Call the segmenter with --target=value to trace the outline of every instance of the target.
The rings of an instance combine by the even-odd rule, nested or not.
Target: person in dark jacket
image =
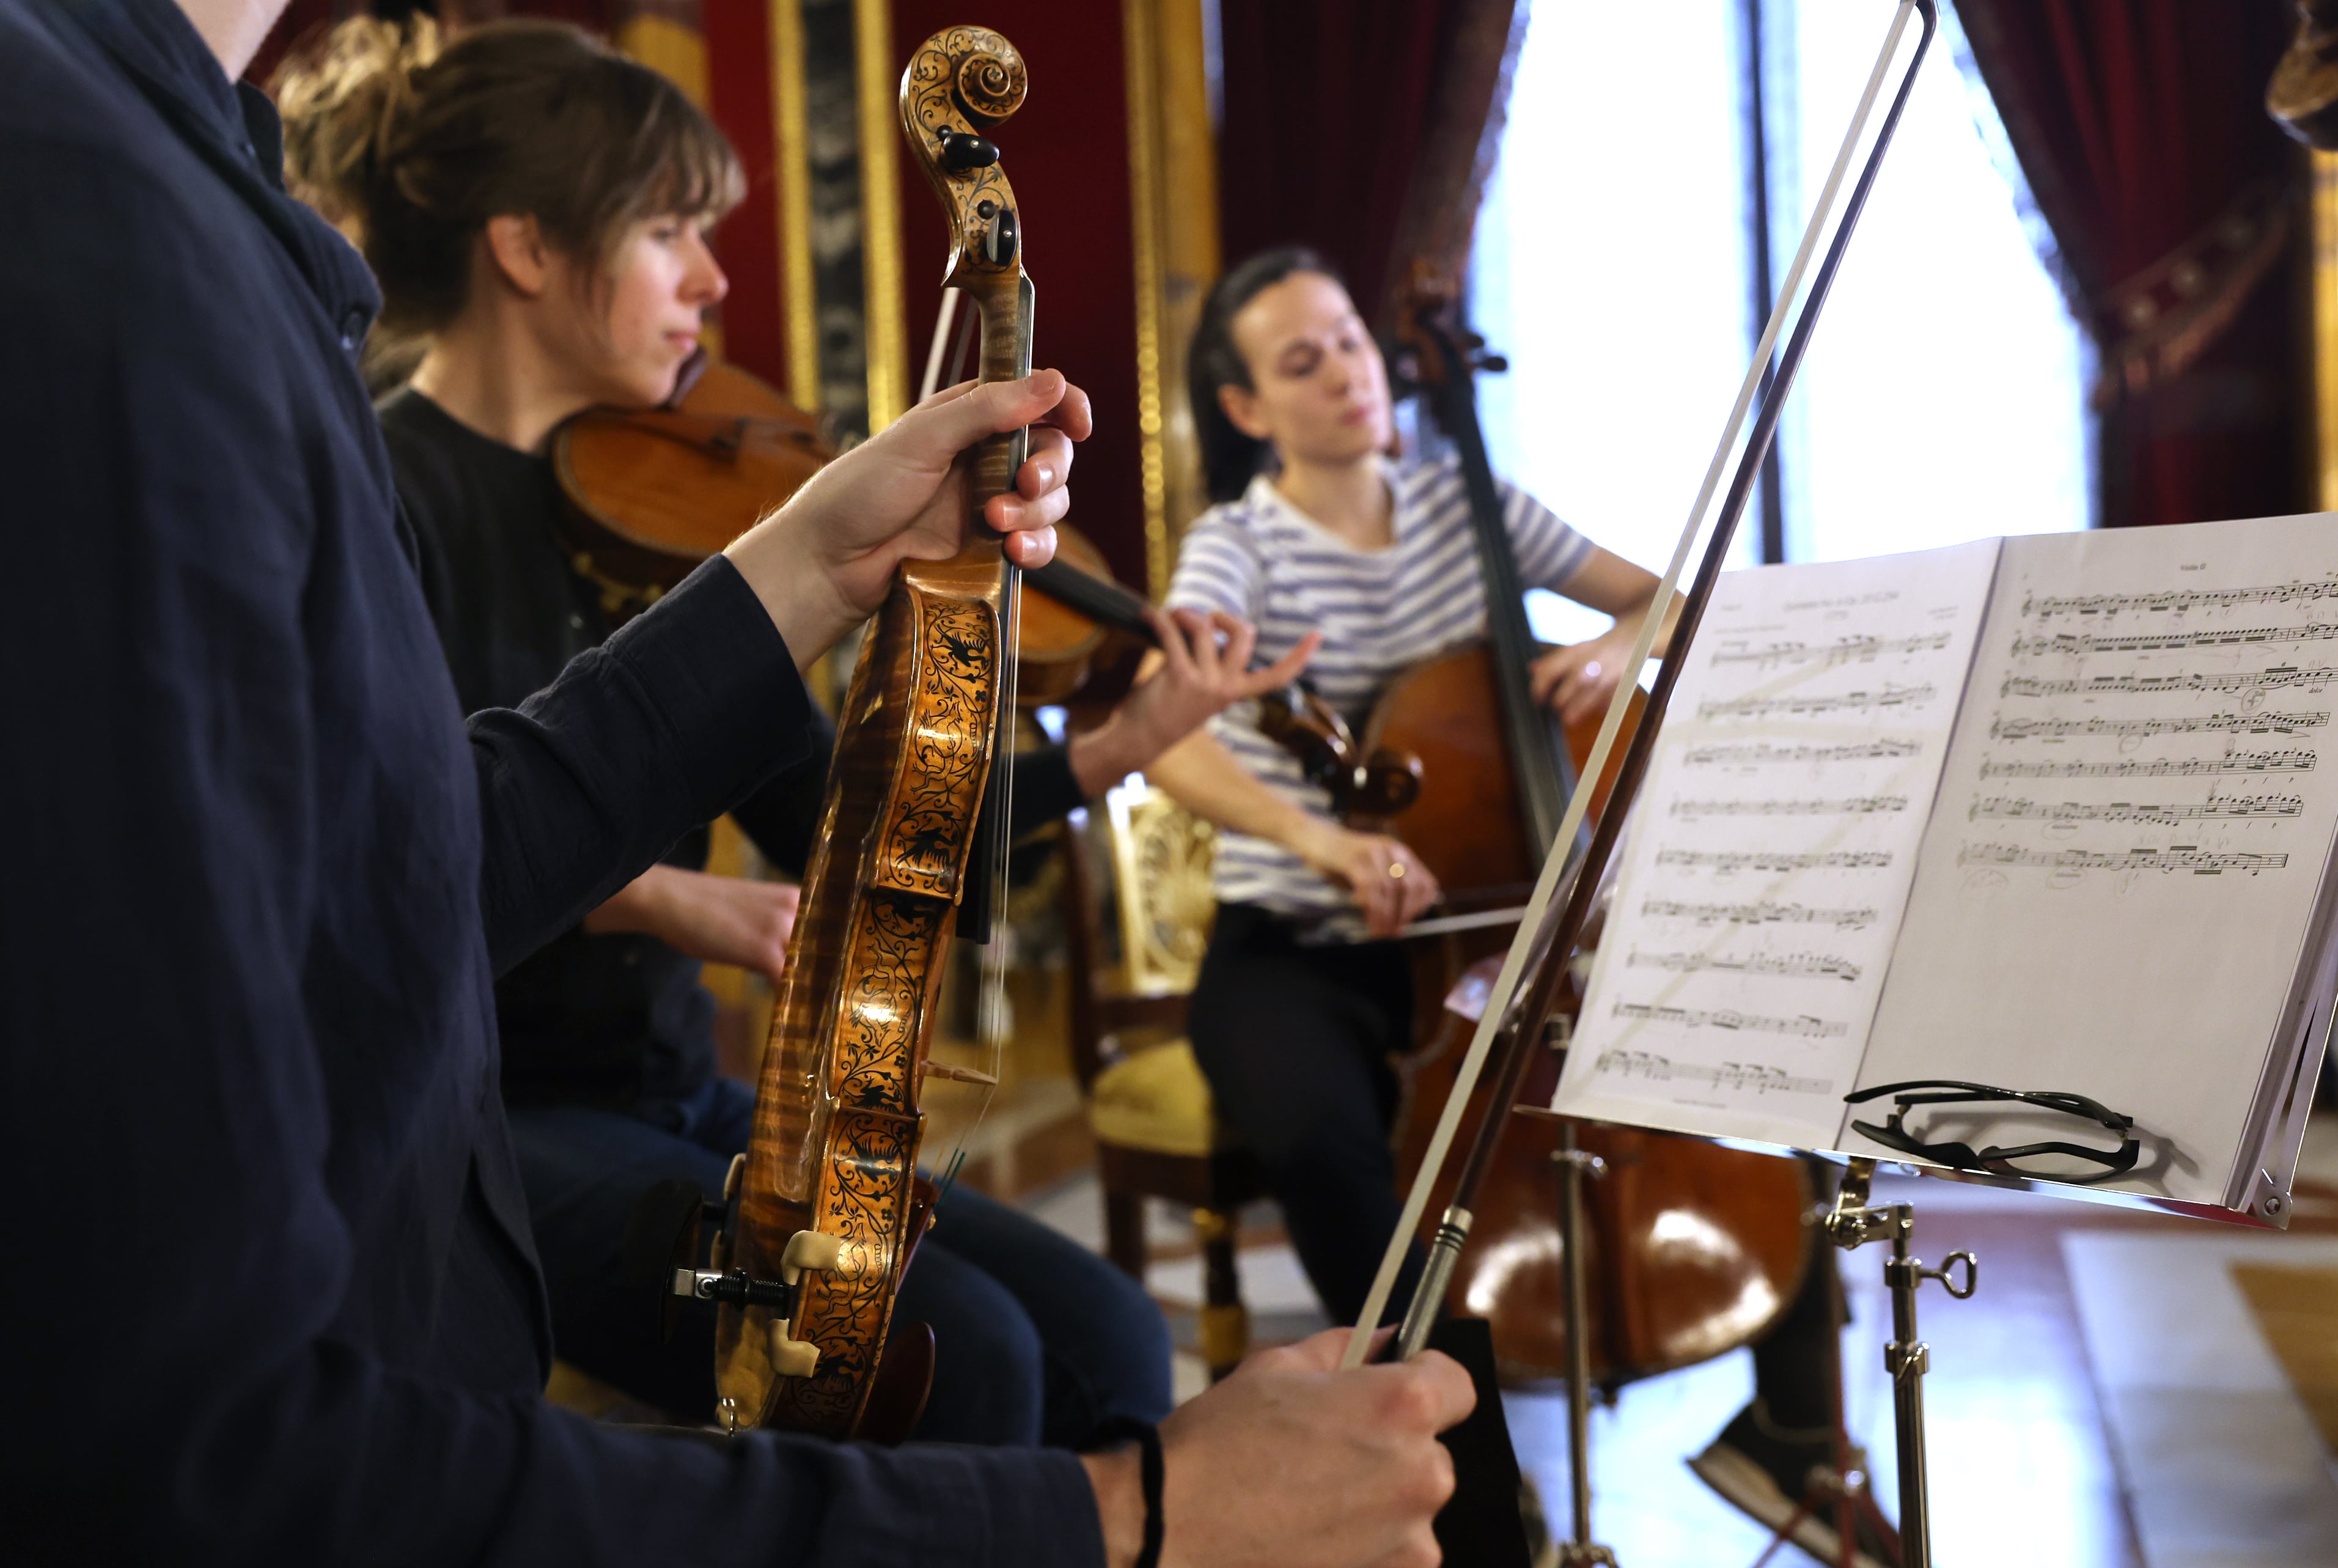
[[[988,508],[1026,565],[1046,557],[1086,402],[1052,371],[939,400],[899,420],[521,707],[461,717],[398,518],[385,451],[354,360],[378,298],[347,242],[282,192],[273,110],[233,83],[277,15],[268,0],[0,0],[0,506],[18,597],[0,624],[0,813],[15,826],[0,905],[0,1269],[9,1420],[0,1441],[0,1527],[9,1560],[34,1563],[1092,1564],[1134,1561],[1148,1514],[1137,1454],[829,1445],[759,1434],[717,1443],[600,1426],[542,1403],[550,1332],[498,1090],[492,981],[801,754],[810,709],[797,669],[869,611],[905,553],[954,549],[964,524],[952,459],[982,435],[1045,421],[1015,494]],[[1450,1468],[1433,1435],[1469,1406],[1466,1375],[1442,1359],[1335,1374],[1335,1343],[1269,1354],[1162,1424],[1168,1561],[1232,1564],[1426,1562]]]
[[[418,538],[424,591],[466,711],[515,705],[611,631],[602,592],[561,542],[562,498],[547,440],[560,420],[587,407],[649,407],[668,398],[726,283],[707,233],[737,200],[744,177],[722,133],[667,79],[562,23],[516,19],[470,28],[441,49],[435,26],[351,17],[294,55],[272,84],[286,125],[288,183],[363,248],[385,294],[377,338],[413,340],[411,382],[379,404],[396,487]],[[749,1139],[753,1091],[715,1072],[712,998],[699,981],[700,961],[742,964],[779,980],[797,893],[787,884],[707,874],[702,829],[496,983],[503,1087],[561,1357],[663,1411],[703,1422],[714,1410],[712,1304],[693,1302],[665,1337],[625,1273],[624,1243],[633,1206],[654,1182],[683,1178],[713,1194]],[[1170,1407],[1169,1342],[1163,1317],[1135,1280],[1048,1227],[962,1186],[952,1189],[900,1290],[898,1315],[936,1331],[933,1389],[914,1434],[926,1440],[1079,1445],[1109,1420],[1158,1420]],[[1057,818],[1138,768],[1214,711],[1295,676],[1308,651],[1250,673],[1251,628],[1197,615],[1156,629],[1181,656],[1098,728],[1018,759],[1012,798],[1018,827]],[[821,804],[825,752],[777,776],[731,813],[771,863],[801,876]]]

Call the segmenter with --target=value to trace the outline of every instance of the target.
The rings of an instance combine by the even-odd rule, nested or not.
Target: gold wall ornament
[[[1183,532],[1207,506],[1188,394],[1184,356],[1204,296],[1221,269],[1214,128],[1210,110],[1203,0],[1122,0],[1135,300],[1135,342],[1137,377],[1140,469],[1150,593],[1157,599],[1166,593]]]
[[[678,86],[693,105],[705,112],[710,106],[708,53],[702,35],[695,28],[665,15],[643,11],[629,15],[616,28],[613,41],[621,54],[660,73]]]
[[[865,343],[869,429],[871,436],[897,419],[909,406],[909,372],[903,271],[897,86],[889,0],[853,0],[860,163],[863,227]]]
[[[768,0],[769,78],[773,132],[777,235],[784,313],[785,360],[789,399],[801,409],[818,410],[823,403],[818,339],[818,301],[811,240],[812,224],[803,0]]]
[[[2314,409],[2316,506],[2323,511],[2338,510],[2338,153],[2318,150],[2310,153],[2312,257],[2311,286]]]
[[[2312,276],[2311,283],[2314,384],[2315,486],[2319,508],[2338,511],[2338,0],[2297,0],[2298,30],[2267,84],[2266,111],[2287,133],[2313,149],[2310,153]]]

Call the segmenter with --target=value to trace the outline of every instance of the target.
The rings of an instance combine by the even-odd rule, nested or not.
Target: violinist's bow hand
[[[1439,1561],[1431,1523],[1454,1486],[1450,1457],[1436,1435],[1464,1418],[1475,1404],[1469,1377],[1456,1363],[1431,1351],[1407,1364],[1338,1371],[1348,1332],[1333,1329],[1291,1346],[1257,1353],[1230,1377],[1174,1413],[1161,1427],[1164,1463],[1163,1568],[1428,1568]],[[1142,1540],[1144,1514],[1135,1450],[1085,1457],[1096,1491],[1112,1568],[1133,1563]]]
[[[970,467],[959,456],[985,438],[1031,426],[1029,453],[1010,492],[987,499],[982,520],[1006,538],[1007,553],[1021,567],[1041,566],[1054,555],[1054,526],[1068,510],[1072,443],[1086,437],[1091,428],[1087,396],[1056,370],[1040,370],[1017,380],[961,385],[938,391],[871,439],[829,464],[781,508],[732,544],[725,552],[769,612],[801,668],[881,605],[902,560],[953,557],[966,544]]]

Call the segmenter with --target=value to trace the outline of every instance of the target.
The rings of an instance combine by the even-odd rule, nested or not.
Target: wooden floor
[[[1919,1328],[1932,1350],[1926,1395],[1935,1561],[1950,1568],[2009,1562],[2053,1563],[2058,1568],[2156,1568],[2139,1541],[2096,1385],[2062,1241],[2077,1231],[2192,1238],[2224,1228],[2081,1203],[1908,1178],[1879,1182],[1876,1201],[1916,1204],[1915,1251],[1930,1263],[1960,1247],[1978,1254],[1982,1265],[1979,1296],[1962,1303],[1926,1286]],[[1626,1568],[1721,1568],[1756,1561],[1767,1536],[1706,1491],[1684,1464],[1751,1395],[1750,1356],[1744,1352],[1631,1388],[1594,1415],[1595,1533]],[[1854,1438],[1868,1448],[1886,1511],[1897,1516],[1890,1382],[1881,1362],[1889,1324],[1880,1244],[1841,1257],[1855,1317],[1844,1338],[1847,1402]],[[1270,1219],[1245,1245],[1243,1279],[1263,1339],[1296,1337],[1322,1323]],[[1521,1463],[1540,1486],[1556,1524],[1565,1524],[1568,1490],[1563,1391],[1513,1392],[1505,1402]],[[1159,1220],[1164,1258],[1150,1281],[1188,1345],[1198,1272],[1179,1246],[1175,1218]],[[1051,1195],[1044,1211],[1076,1234],[1095,1188],[1076,1183]],[[2301,1215],[2297,1233],[2328,1237],[2338,1222]],[[1199,1389],[1197,1364],[1180,1368],[1183,1392]],[[1790,1551],[1775,1562],[1808,1563]]]
[[[1933,1355],[1925,1389],[1935,1557],[1945,1565],[2019,1560],[2077,1568],[2144,1568],[2107,1442],[2058,1239],[2070,1225],[2156,1228],[2177,1223],[2029,1198],[1943,1201],[1930,1184],[1920,1193],[1916,1252],[1930,1263],[1960,1247],[1983,1258],[1981,1292],[1960,1303],[1928,1286],[1920,1310],[1920,1328]],[[1750,1356],[1741,1352],[1707,1366],[1629,1388],[1594,1421],[1595,1533],[1627,1566],[1753,1563],[1767,1536],[1708,1493],[1683,1465],[1751,1395]],[[1880,1348],[1890,1326],[1879,1245],[1841,1258],[1854,1319],[1844,1334],[1847,1410],[1855,1441],[1866,1447],[1886,1513],[1897,1515],[1891,1391]],[[1508,1402],[1515,1442],[1557,1516],[1565,1517],[1568,1474],[1562,1394],[1514,1395]],[[1879,1189],[1877,1202],[1901,1200],[1901,1194]]]

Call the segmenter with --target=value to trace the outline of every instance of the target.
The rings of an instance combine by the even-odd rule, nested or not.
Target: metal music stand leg
[[[1565,1290],[1564,1320],[1569,1363],[1567,1378],[1571,1508],[1568,1539],[1558,1546],[1558,1562],[1565,1568],[1614,1567],[1617,1561],[1611,1550],[1592,1541],[1589,1417],[1590,1405],[1590,1355],[1588,1340],[1587,1267],[1580,1239],[1584,1234],[1584,1189],[1586,1179],[1606,1175],[1605,1161],[1577,1147],[1575,1121],[1563,1118],[1559,1122],[1559,1144],[1553,1157],[1560,1173],[1562,1267]]]
[[[1917,1336],[1917,1290],[1924,1279],[1938,1279],[1954,1299],[1969,1299],[1977,1290],[1978,1260],[1968,1251],[1950,1252],[1940,1268],[1929,1268],[1909,1252],[1913,1214],[1911,1205],[1868,1206],[1875,1163],[1871,1159],[1852,1159],[1824,1225],[1831,1241],[1848,1251],[1878,1238],[1891,1242],[1891,1253],[1882,1268],[1892,1303],[1892,1336],[1883,1353],[1893,1386],[1902,1568],[1931,1568],[1921,1381],[1929,1367],[1929,1346]],[[1953,1276],[1960,1259],[1966,1266],[1961,1288]]]

